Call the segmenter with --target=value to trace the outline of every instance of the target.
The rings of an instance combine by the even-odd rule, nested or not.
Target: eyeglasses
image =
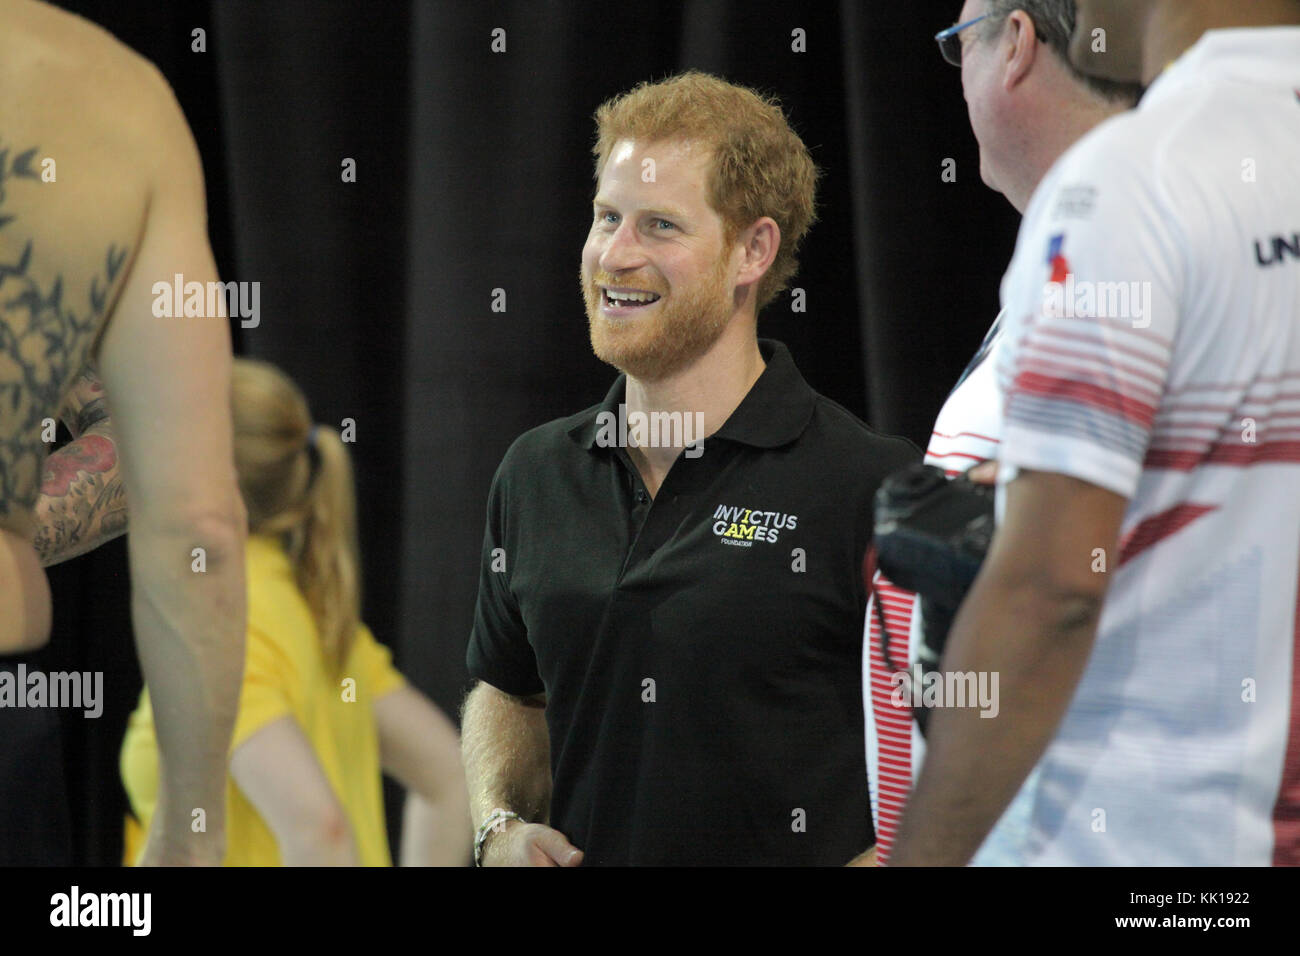
[[[949,63],[959,68],[962,64],[962,46],[960,32],[987,18],[991,14],[985,14],[971,20],[952,26],[934,35],[943,57]]]

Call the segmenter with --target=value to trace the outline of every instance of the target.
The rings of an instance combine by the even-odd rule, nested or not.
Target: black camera
[[[975,483],[964,475],[948,480],[941,469],[918,463],[885,478],[875,497],[875,544],[878,568],[893,584],[918,594],[922,617],[922,636],[917,658],[922,674],[938,670],[951,624],[986,555],[995,530],[993,486]],[[877,598],[876,611],[880,618],[882,652],[886,665],[894,672],[908,669],[908,661],[893,661],[890,651],[890,636]],[[929,711],[918,705],[913,712],[924,735]]]

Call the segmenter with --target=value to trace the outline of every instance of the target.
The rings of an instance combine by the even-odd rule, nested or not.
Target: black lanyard
[[[985,337],[977,353],[964,370],[958,381],[949,394],[949,398],[988,356],[1002,324],[1004,313],[1000,312]]]

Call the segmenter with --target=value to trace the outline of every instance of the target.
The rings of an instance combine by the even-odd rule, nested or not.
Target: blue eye
[[[596,222],[607,225],[616,225],[619,221],[619,214],[613,211],[608,210],[596,213]],[[658,217],[648,220],[654,231],[662,231],[673,230],[678,228],[675,224],[670,221]]]

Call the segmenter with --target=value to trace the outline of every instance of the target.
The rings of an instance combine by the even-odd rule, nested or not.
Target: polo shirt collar
[[[740,404],[719,430],[705,440],[725,439],[759,448],[776,448],[794,441],[801,435],[811,419],[815,404],[815,394],[795,365],[787,347],[777,340],[759,339],[759,347],[766,366]],[[569,434],[586,449],[596,448],[598,417],[603,411],[617,416],[619,405],[625,401],[626,376],[620,373],[602,403],[570,429]]]

